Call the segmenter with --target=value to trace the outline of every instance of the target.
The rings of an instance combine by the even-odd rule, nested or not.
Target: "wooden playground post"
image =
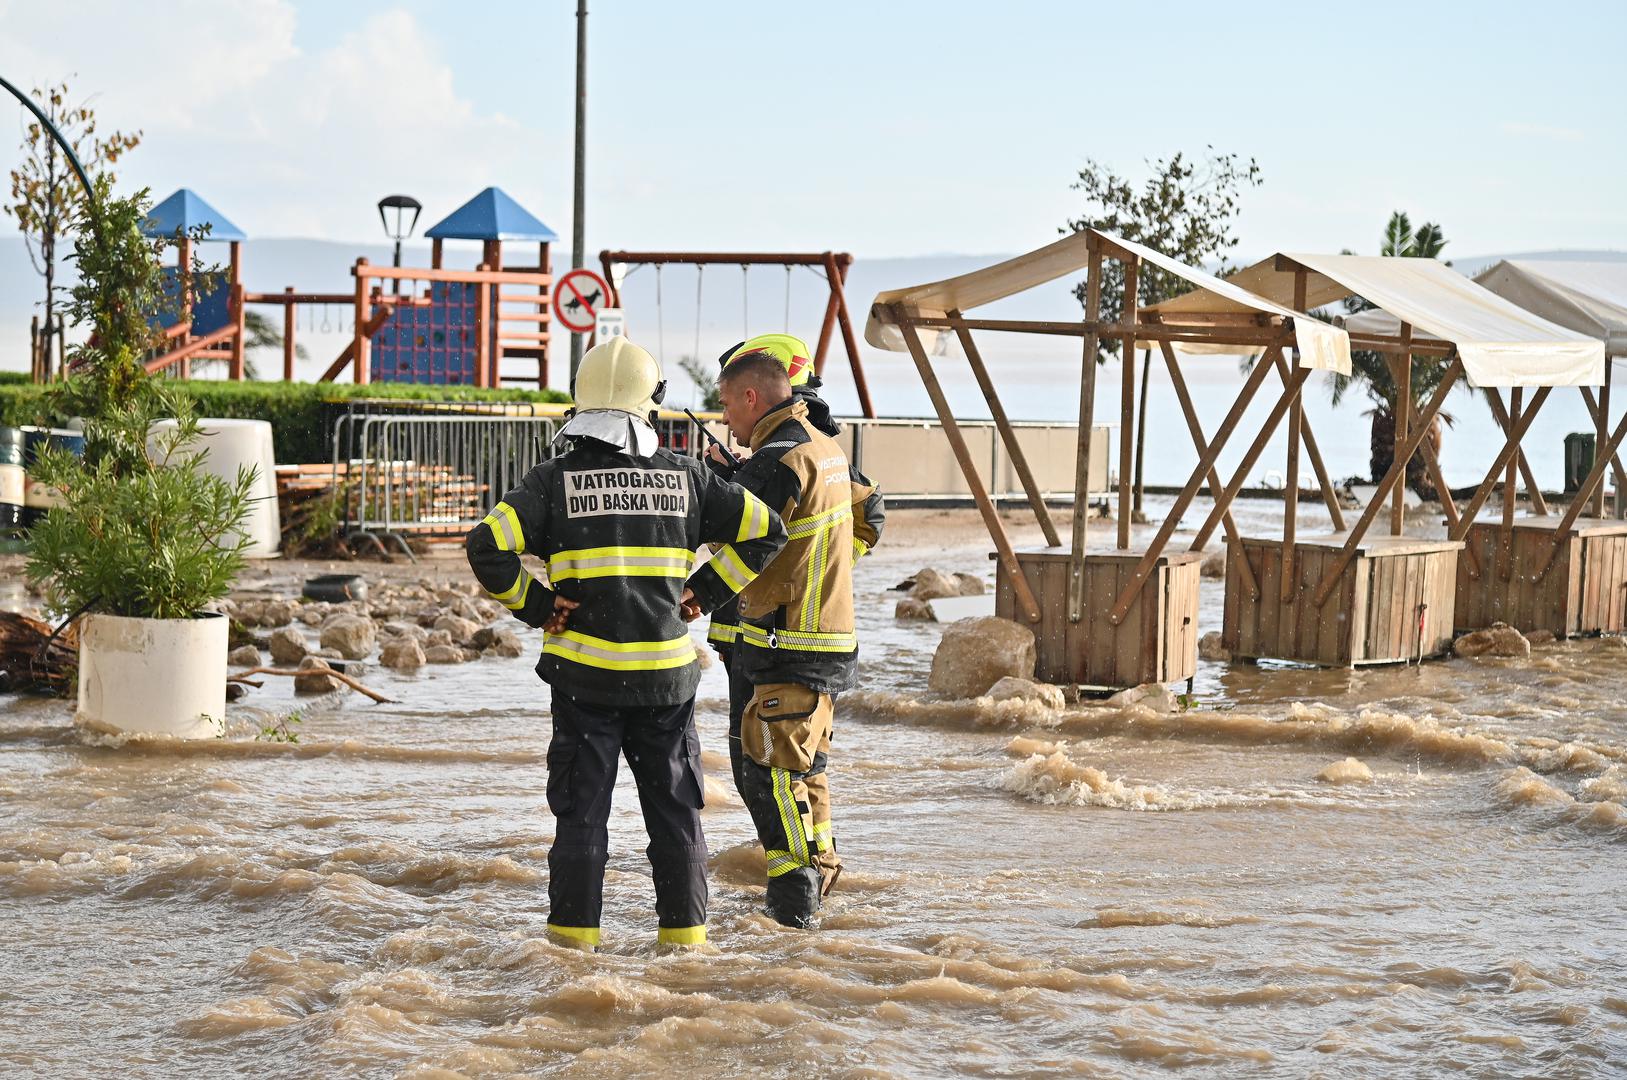
[[[230,270],[229,315],[233,322],[235,331],[231,344],[230,377],[233,381],[240,381],[244,378],[246,353],[246,320],[245,289],[242,282],[241,242],[233,240],[230,244]]]
[[[191,328],[194,307],[192,292],[191,264],[192,260],[192,240],[188,237],[183,237],[178,244],[178,286],[180,291],[181,305],[180,319],[187,329],[183,331],[177,344],[183,347],[191,343],[192,339]],[[179,362],[179,377],[184,380],[190,378],[190,356],[185,356]]]
[[[477,387],[487,387],[492,385],[493,366],[491,352],[492,290],[497,287],[482,281],[477,286],[475,367]],[[485,271],[492,268],[483,263],[477,267],[477,271]],[[486,245],[488,254],[496,242],[487,241]]]
[[[1019,563],[1009,539],[980,477],[956,418],[949,406],[910,317],[901,306],[895,306],[890,311],[892,321],[901,329],[907,347],[937,412],[944,431],[995,545],[1002,565],[1010,576],[1014,591],[1026,617],[1032,622],[1040,622],[1041,611]]]
[[[297,319],[296,315],[297,309],[292,297],[295,291],[292,286],[285,287],[283,349],[283,381],[293,382],[295,375],[295,361],[297,353],[295,334]]]
[[[845,296],[845,270],[837,265],[834,253],[826,252],[824,256],[825,267],[833,296],[836,302],[838,323],[848,355],[861,410],[866,418],[874,418],[876,414],[870,396],[866,378],[859,357],[860,353]],[[816,372],[820,369],[816,354]]]
[[[359,257],[354,268],[356,283],[355,288],[353,328],[353,382],[359,386],[369,382],[370,377],[369,362],[369,342],[367,326],[370,320],[368,287],[370,279],[367,268],[370,262],[364,257]]]
[[[1095,389],[1100,341],[1097,329],[1100,312],[1103,254],[1097,238],[1093,235],[1087,238],[1087,278],[1081,378],[1075,484],[1069,569],[1069,622],[1078,623],[1082,620],[1085,586],[1085,564],[1088,537],[1090,456],[1093,433]]]
[[[1027,459],[993,384],[970,330],[966,328],[959,311],[949,311],[948,314],[980,388],[991,410],[991,414],[1049,546],[1060,547],[1060,540],[1053,521]]]

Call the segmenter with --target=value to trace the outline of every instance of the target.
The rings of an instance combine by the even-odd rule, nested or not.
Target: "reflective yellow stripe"
[[[806,838],[803,834],[801,816],[790,788],[790,773],[783,769],[771,768],[772,786],[782,825],[791,848],[789,855],[795,861],[794,865],[809,865]]]
[[[832,846],[831,833],[831,821],[816,821],[813,825],[811,835],[817,850],[822,851],[830,850]]]
[[[804,864],[800,864],[794,861],[789,861],[784,863],[768,867],[766,874],[767,877],[772,878],[780,876],[800,868]]]
[[[788,539],[796,539],[805,538],[834,527],[842,522],[852,519],[852,504],[845,504],[820,514],[791,520],[786,523]]]
[[[741,523],[735,542],[757,539],[767,536],[769,528],[769,512],[767,506],[755,495],[745,489]]]
[[[517,577],[515,584],[509,589],[501,593],[488,592],[490,596],[511,610],[516,611],[523,610],[528,598],[529,589],[534,579],[522,568]]]
[[[868,554],[870,547],[863,541],[856,536],[852,540],[853,548],[853,553],[855,560],[859,559]]]
[[[596,947],[600,942],[600,927],[570,927],[557,925],[550,922],[547,926],[547,931],[565,938],[582,942]]]
[[[524,537],[516,512],[506,502],[499,502],[481,522],[489,527],[499,550],[504,551],[512,551],[517,554],[525,552]]]
[[[754,646],[787,650],[821,652],[849,652],[857,648],[856,636],[852,632],[834,633],[778,629],[773,631],[774,639],[772,643],[769,637],[770,631],[749,623],[742,623],[739,629],[740,639]]]
[[[575,631],[566,630],[559,634],[546,634],[543,653],[589,666],[612,670],[660,670],[686,666],[696,660],[694,644],[688,635],[662,642],[618,642],[598,638]]]
[[[810,556],[806,588],[803,598],[803,610],[800,629],[807,632],[816,631],[823,600],[823,584],[828,565],[830,531],[821,531],[814,539]]]
[[[738,593],[747,587],[758,575],[746,565],[731,545],[726,545],[719,549],[710,564],[724,583],[733,591]]]
[[[687,577],[693,561],[693,552],[683,548],[614,546],[608,547],[562,551],[549,556],[549,574],[552,581],[620,576],[646,576]]]
[[[663,927],[658,928],[658,944],[693,945],[705,944],[706,940],[706,928],[703,924],[698,926],[673,928]]]
[[[708,634],[708,641],[727,644],[731,644],[736,641],[740,634],[739,624],[721,623],[714,620],[711,624]]]

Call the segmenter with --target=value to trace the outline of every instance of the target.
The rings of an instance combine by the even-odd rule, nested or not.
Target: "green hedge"
[[[284,464],[327,462],[332,452],[326,420],[332,404],[354,398],[405,400],[566,403],[569,395],[554,390],[484,389],[461,386],[432,386],[389,383],[360,386],[330,383],[187,381],[173,384],[193,398],[202,417],[263,419],[272,422],[277,463]],[[44,403],[44,387],[0,377],[0,425],[61,425],[67,418],[47,414]]]

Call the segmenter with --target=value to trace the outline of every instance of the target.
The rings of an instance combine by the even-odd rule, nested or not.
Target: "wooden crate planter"
[[[1068,548],[1018,549],[1016,557],[1040,605],[1042,620],[1035,625],[1020,616],[1008,573],[1000,565],[996,580],[996,613],[1033,629],[1037,646],[1037,678],[1049,682],[1115,688],[1186,680],[1196,673],[1200,553],[1168,552],[1160,557],[1150,578],[1119,626],[1109,620],[1115,601],[1130,581],[1143,552],[1090,553],[1085,560],[1085,605],[1083,617],[1077,624],[1068,619]]]
[[[1457,627],[1461,630],[1477,630],[1500,620],[1524,632],[1547,630],[1559,636],[1627,632],[1627,521],[1576,520],[1547,573],[1541,572],[1549,560],[1552,542],[1560,523],[1556,517],[1515,520],[1506,551],[1499,523],[1477,521],[1467,533],[1467,550],[1457,569]]]
[[[1301,538],[1295,546],[1294,585],[1285,603],[1283,596],[1283,541],[1279,538],[1242,538],[1229,547],[1222,642],[1239,659],[1281,659],[1334,667],[1412,661],[1445,653],[1453,641],[1458,561],[1462,542],[1381,536],[1364,538],[1323,606],[1318,607],[1313,596],[1325,573],[1334,565],[1347,536]],[[1247,558],[1259,592],[1248,589],[1240,562]]]

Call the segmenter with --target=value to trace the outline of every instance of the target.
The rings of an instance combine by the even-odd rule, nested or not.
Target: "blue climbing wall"
[[[400,306],[371,339],[371,377],[372,381],[443,385],[474,384],[476,380],[476,355],[479,284],[453,282],[431,282],[429,302]],[[495,331],[491,343],[495,351]]]

